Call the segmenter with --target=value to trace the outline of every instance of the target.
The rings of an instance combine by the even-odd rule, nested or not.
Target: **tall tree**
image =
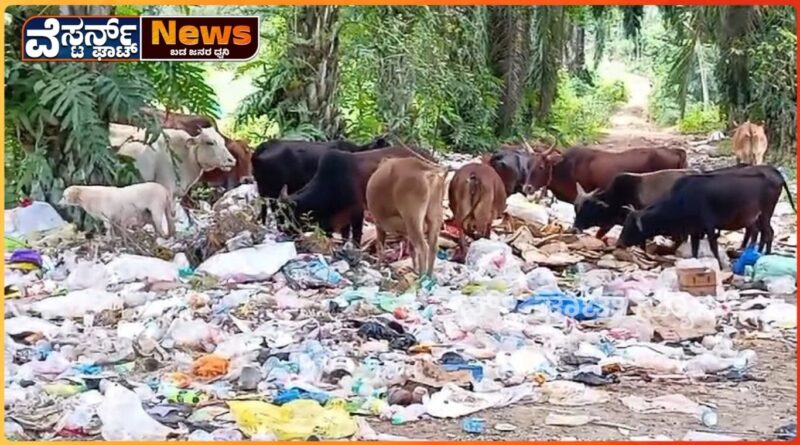
[[[490,40],[489,59],[494,73],[502,82],[500,102],[498,108],[496,134],[501,137],[509,137],[515,118],[516,114],[523,99],[524,88],[527,81],[530,68],[531,41],[530,34],[532,15],[532,9],[528,7],[500,6],[489,7],[489,15],[488,24]]]
[[[540,121],[546,120],[556,97],[559,71],[563,63],[563,56],[566,8],[559,6],[543,6],[536,8],[534,16],[534,27],[533,36],[535,48],[534,53],[534,61],[532,65],[532,83],[538,99],[538,105],[535,111],[535,117]]]

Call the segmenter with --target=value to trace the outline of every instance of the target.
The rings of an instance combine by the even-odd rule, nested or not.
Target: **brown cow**
[[[252,151],[246,141],[238,139],[233,141],[224,136],[226,147],[236,160],[236,164],[234,168],[227,172],[219,169],[211,170],[203,173],[200,180],[214,186],[220,186],[229,189],[233,188],[243,183],[251,182],[253,178],[251,158]]]
[[[768,147],[768,141],[763,126],[752,123],[749,120],[736,128],[733,138],[734,153],[739,163],[757,165],[763,164],[765,154]]]
[[[244,140],[233,140],[222,134],[226,147],[236,161],[236,167],[227,171],[219,169],[204,172],[199,180],[215,186],[220,186],[229,189],[252,180],[251,149]],[[219,132],[216,122],[209,117],[162,111],[154,108],[144,107],[140,111],[153,117],[160,122],[163,128],[181,129],[193,136],[197,136],[204,128],[214,128]],[[119,122],[130,125],[129,121]]]
[[[450,207],[454,215],[454,222],[459,231],[459,239],[460,255],[466,254],[466,236],[468,235],[474,239],[481,237],[489,237],[492,221],[502,216],[506,206],[506,190],[500,177],[494,169],[486,164],[470,163],[461,167],[455,174],[450,183],[448,196]]]
[[[683,169],[687,167],[686,153],[683,149],[665,148],[634,148],[621,152],[610,152],[580,147],[573,147],[561,154],[553,148],[531,155],[529,174],[523,189],[523,193],[530,194],[545,187],[552,191],[557,199],[573,204],[578,194],[576,184],[580,184],[586,191],[606,188],[619,173],[644,173],[668,169]]]
[[[415,270],[421,275],[432,275],[438,244],[438,235],[443,223],[443,203],[446,169],[419,157],[387,159],[383,160],[368,181],[366,193],[366,200],[368,208],[375,220],[377,236],[377,246],[379,259],[383,261],[384,246],[387,233],[404,235],[408,239],[414,250],[413,261]]]

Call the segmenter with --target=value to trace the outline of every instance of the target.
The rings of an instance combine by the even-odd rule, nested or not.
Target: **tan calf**
[[[106,223],[110,232],[115,225],[124,229],[141,227],[151,221],[157,233],[162,237],[171,236],[175,234],[174,221],[175,215],[171,195],[165,187],[155,182],[147,182],[124,187],[92,186],[84,186],[74,185],[66,188],[59,204],[79,206],[90,215]],[[163,226],[166,218],[166,228]]]
[[[455,174],[450,184],[448,196],[449,204],[454,216],[454,221],[459,230],[459,239],[460,255],[465,254],[467,234],[474,239],[489,236],[492,222],[503,215],[506,205],[506,192],[504,184],[497,172],[489,165],[481,163],[470,163],[461,167]]]
[[[366,198],[367,206],[376,223],[378,257],[383,262],[384,245],[387,233],[402,235],[408,239],[414,250],[412,258],[415,270],[420,274],[432,274],[438,243],[438,235],[443,223],[443,201],[446,170],[424,159],[414,158],[396,158],[383,160],[369,180],[366,189]]]
[[[764,162],[764,157],[768,147],[768,141],[763,126],[752,123],[748,120],[736,128],[733,138],[734,153],[738,162],[753,165],[762,165]]]

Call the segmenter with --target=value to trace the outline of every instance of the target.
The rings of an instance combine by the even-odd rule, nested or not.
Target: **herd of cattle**
[[[404,236],[412,246],[415,270],[431,274],[444,217],[443,204],[446,190],[455,225],[460,229],[459,254],[465,253],[467,238],[489,237],[491,223],[505,211],[506,197],[514,193],[534,194],[547,189],[558,199],[575,205],[574,231],[598,227],[597,238],[602,238],[615,224],[624,227],[616,244],[621,247],[640,245],[657,235],[672,237],[677,245],[690,238],[693,256],[697,256],[700,240],[707,236],[712,252],[718,256],[717,238],[720,230],[745,230],[744,244],[758,243],[759,250],[770,252],[774,234],[770,221],[783,188],[794,210],[791,194],[780,171],[762,163],[767,143],[762,127],[748,122],[738,127],[733,137],[736,166],[705,172],[689,169],[685,150],[672,148],[635,148],[620,152],[609,152],[578,146],[560,152],[553,147],[537,150],[527,144],[504,147],[456,170],[447,188],[448,171],[423,149],[390,143],[382,136],[363,146],[344,141],[316,142],[272,140],[259,144],[252,153],[246,142],[224,137],[210,118],[149,110],[143,110],[160,119],[165,131],[155,142],[146,143],[144,131],[125,122],[110,125],[110,141],[120,154],[132,157],[145,182],[161,184],[168,192],[165,196],[184,196],[198,180],[227,188],[255,180],[259,195],[267,199],[258,218],[264,223],[269,206],[288,204],[289,212],[275,212],[280,228],[306,214],[330,236],[336,231],[359,246],[366,214],[376,226],[378,255],[381,259],[388,234]],[[99,187],[105,197],[80,200],[76,191],[65,191],[65,203],[81,206],[95,216],[127,226],[120,218],[143,223],[142,213],[147,213],[161,233],[161,215],[166,215],[169,235],[173,228],[171,202],[159,206],[163,193],[140,191],[138,198],[116,193],[113,188]],[[177,175],[170,160],[173,155],[178,159]]]

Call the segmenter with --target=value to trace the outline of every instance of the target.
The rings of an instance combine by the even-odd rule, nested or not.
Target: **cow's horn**
[[[633,206],[628,204],[629,205],[624,205],[621,207],[629,212],[635,212],[635,208]]]
[[[635,214],[634,216],[637,227],[641,233],[643,230],[643,226],[641,214]]]
[[[279,195],[279,199],[283,201],[289,200],[287,199],[289,198],[288,191],[288,186],[286,185],[284,185],[281,190]]]
[[[523,140],[522,138],[522,142],[527,151],[531,153],[535,153],[535,151],[524,138]]]

